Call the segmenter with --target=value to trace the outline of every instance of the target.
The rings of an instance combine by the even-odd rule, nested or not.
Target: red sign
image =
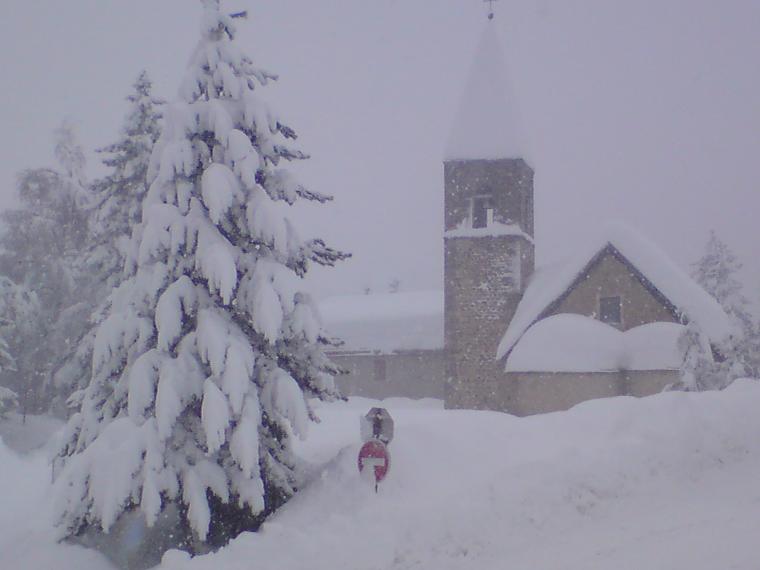
[[[363,472],[365,468],[373,467],[376,484],[386,478],[390,465],[390,456],[386,447],[381,441],[373,439],[365,443],[360,450],[358,457],[358,467],[360,472]]]

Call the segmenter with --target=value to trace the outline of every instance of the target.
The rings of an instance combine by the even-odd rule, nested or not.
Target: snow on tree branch
[[[285,211],[300,198],[324,203],[329,197],[306,190],[280,163],[308,158],[303,151],[288,146],[297,136],[256,93],[276,76],[260,69],[237,47],[234,19],[222,12],[219,0],[204,0],[200,39],[181,84],[178,99],[166,108],[163,127],[144,173],[150,186],[144,194],[140,221],[132,223],[131,239],[124,247],[125,280],[115,289],[93,342],[91,378],[82,393],[80,411],[70,420],[57,463],[57,519],[62,536],[100,527],[105,532],[125,510],[140,509],[151,525],[167,503],[179,503],[196,538],[204,542],[225,524],[222,511],[234,510],[252,526],[290,497],[300,485],[299,461],[292,451],[291,436],[305,436],[311,417],[306,397],[338,398],[333,378],[336,368],[323,353],[325,342],[315,303],[301,288],[310,262],[329,266],[348,256],[329,247],[320,239],[302,241]]]

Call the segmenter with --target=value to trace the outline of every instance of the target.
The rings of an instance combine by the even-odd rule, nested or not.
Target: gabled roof
[[[438,350],[443,349],[444,294],[439,290],[373,294],[359,294],[331,297],[318,304],[327,335],[342,340],[345,344],[338,349],[342,352],[368,352],[389,353],[401,351]]]
[[[507,68],[498,39],[494,21],[488,21],[475,54],[450,134],[444,160],[495,159],[520,158],[526,159],[528,148],[510,84],[507,78]]]
[[[607,252],[614,254],[631,268],[633,274],[680,319],[686,321],[695,320],[711,342],[717,343],[730,336],[730,324],[727,316],[716,300],[705,291],[686,273],[674,263],[655,244],[627,226],[620,224],[610,224],[596,240],[582,254],[565,264],[539,269],[534,275],[497,350],[497,359],[507,356],[526,331],[535,323],[549,314],[575,286],[582,279],[587,275]]]

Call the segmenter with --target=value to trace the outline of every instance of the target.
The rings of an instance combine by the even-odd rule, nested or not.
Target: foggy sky
[[[496,22],[536,173],[536,238],[539,264],[566,256],[610,218],[622,220],[646,233],[684,268],[699,255],[712,227],[745,262],[746,293],[755,301],[760,293],[757,216],[760,205],[760,2],[753,0],[574,0],[500,0]],[[258,64],[282,76],[266,97],[300,134],[299,143],[313,158],[293,169],[308,186],[337,197],[331,206],[300,208],[295,215],[304,236],[319,235],[356,256],[337,270],[317,271],[313,284],[319,295],[358,291],[367,286],[384,291],[391,279],[400,278],[403,289],[442,287],[443,156],[449,130],[476,43],[487,20],[481,0],[227,0],[227,10],[249,9],[252,17],[237,24],[242,45]],[[0,28],[3,87],[0,91],[0,207],[12,204],[15,175],[22,168],[52,165],[52,132],[64,118],[73,121],[90,156],[89,175],[102,173],[92,149],[114,141],[126,108],[124,99],[140,69],[147,68],[161,97],[172,99],[198,33],[199,2],[191,0],[5,0]]]

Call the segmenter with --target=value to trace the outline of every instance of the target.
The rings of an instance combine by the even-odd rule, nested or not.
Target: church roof
[[[507,68],[499,42],[494,20],[487,23],[476,51],[450,134],[445,156],[446,160],[525,158],[527,154],[526,141],[511,87],[507,78]]]
[[[575,285],[579,278],[583,278],[606,251],[611,250],[628,264],[640,279],[644,279],[677,315],[696,321],[710,342],[718,343],[730,335],[730,324],[727,316],[719,304],[686,273],[673,262],[652,242],[630,228],[621,224],[609,224],[596,240],[578,256],[566,263],[539,269],[533,276],[509,326],[498,347],[497,358],[501,359],[509,354],[530,327],[546,316],[551,310]]]
[[[373,294],[357,294],[331,297],[318,304],[328,336],[336,337],[346,343],[340,347],[340,352],[371,352],[388,353],[415,350],[438,350],[443,348],[444,294],[439,290]]]
[[[544,318],[528,329],[509,355],[506,364],[507,372],[613,372],[623,370],[679,370],[682,359],[678,346],[678,340],[685,326],[677,323],[655,322],[641,325],[623,332],[593,318],[582,315],[564,313]]]

